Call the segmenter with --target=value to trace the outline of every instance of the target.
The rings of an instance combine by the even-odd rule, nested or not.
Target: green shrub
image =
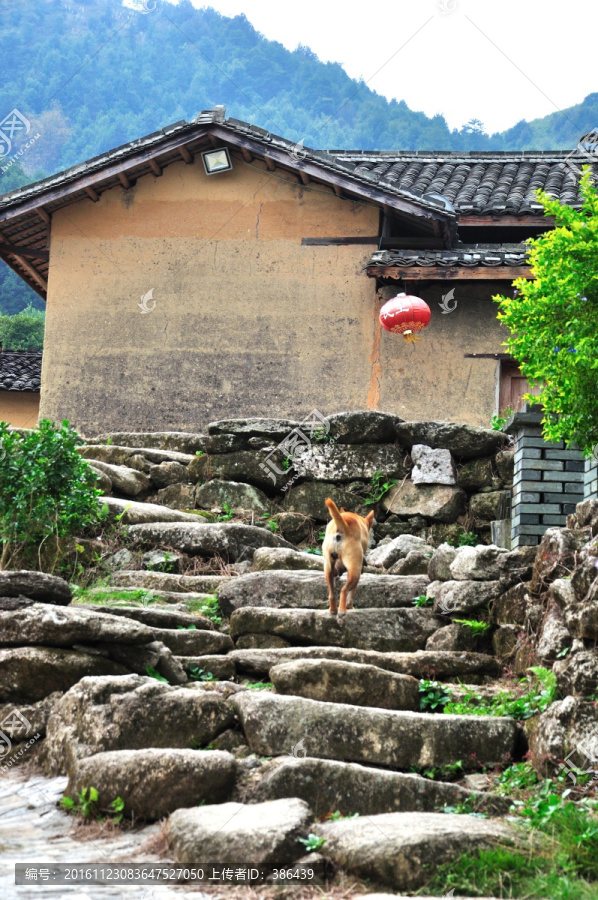
[[[451,694],[440,682],[426,679],[419,679],[420,708],[422,711],[429,710],[433,712],[438,711],[442,712],[451,699]]]
[[[45,313],[30,306],[15,315],[0,315],[0,344],[4,350],[30,350],[41,351],[43,347],[45,318]]]
[[[54,569],[67,539],[73,536],[81,529],[99,520],[101,514],[97,499],[102,493],[97,487],[97,478],[87,461],[78,456],[77,447],[84,442],[66,421],[58,425],[43,419],[34,430],[26,431],[12,430],[6,422],[0,422],[0,531],[2,546],[0,569],[5,569],[16,563]]]

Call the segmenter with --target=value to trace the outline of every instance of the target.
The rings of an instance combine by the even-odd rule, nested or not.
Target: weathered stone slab
[[[291,754],[300,742],[305,756],[378,765],[391,769],[408,769],[414,765],[419,767],[448,765],[461,760],[466,769],[477,768],[480,764],[489,766],[504,765],[514,752],[518,724],[512,719],[481,716],[435,716],[424,713],[385,710],[323,702],[296,697],[251,691],[244,691],[235,695],[231,702],[239,716],[248,744],[255,754],[273,756]]]
[[[63,694],[57,691],[34,703],[19,703],[17,707],[14,702],[0,705],[0,718],[3,733],[9,737],[13,743],[23,742],[37,734],[41,737],[45,736],[47,721],[54,705]]]
[[[582,770],[595,769],[598,761],[598,721],[596,715],[595,703],[586,698],[568,696],[561,700],[554,702],[542,713],[526,721],[526,730],[530,746],[530,758],[536,771],[544,777],[554,777],[555,773],[564,769],[564,775],[577,768]]]
[[[396,437],[400,445],[410,448],[415,444],[424,444],[430,447],[448,449],[457,457],[461,459],[469,459],[477,457],[488,456],[500,450],[509,440],[506,434],[489,429],[455,423],[437,422],[404,422],[396,426]]]
[[[428,484],[416,485],[409,479],[392,487],[382,500],[382,504],[388,512],[404,517],[419,515],[434,521],[448,523],[453,522],[464,512],[466,504],[466,495],[461,489],[446,485],[432,485]]]
[[[42,645],[52,647],[71,647],[75,644],[112,641],[134,645],[147,643],[154,640],[152,629],[140,623],[121,617],[103,614],[75,605],[64,607],[36,603],[25,608],[9,611],[0,611],[0,645]]]
[[[494,491],[476,494],[470,498],[470,511],[473,516],[486,522],[507,518],[511,500],[511,490],[504,490],[502,491]]]
[[[412,651],[424,648],[427,638],[445,623],[426,609],[357,609],[348,611],[342,625],[327,610],[323,611],[296,609],[278,609],[245,607],[234,612],[230,620],[230,633],[233,638],[250,633],[273,634],[291,641],[332,646],[353,647],[383,651]]]
[[[417,678],[432,678],[440,680],[463,680],[471,683],[485,676],[499,677],[501,670],[495,657],[483,654],[468,652],[419,651],[411,653],[389,653],[351,648],[316,646],[282,648],[233,650],[226,658],[234,661],[237,673],[259,678],[267,674],[274,665],[294,660],[337,659],[377,666],[388,671],[411,675]]]
[[[171,450],[191,455],[200,450],[205,450],[205,443],[208,435],[193,433],[172,431],[174,432],[112,432],[100,434],[87,443],[92,444],[111,444],[126,448],[139,449],[149,448],[160,450]]]
[[[398,710],[419,710],[419,688],[417,680],[410,676],[388,672],[376,666],[338,660],[303,660],[279,664],[271,668],[269,675],[271,681],[279,694],[288,694],[323,701]]]
[[[523,846],[524,840],[514,827],[500,821],[461,815],[426,812],[398,812],[316,825],[314,831],[325,840],[326,854],[344,870],[360,878],[370,879],[399,891],[412,891],[423,886],[438,866],[466,855],[474,855],[478,850],[494,848],[498,845],[508,847],[518,844]]]
[[[236,609],[248,606],[279,608],[293,607],[297,609],[326,608],[328,592],[324,575],[316,572],[272,570],[274,571],[251,573],[232,580],[219,590],[219,602],[225,615],[229,615]],[[369,575],[364,573],[360,579],[354,600],[356,608],[388,608],[411,607],[413,598],[424,592],[429,581],[426,575],[411,576]]]
[[[242,559],[251,559],[255,550],[260,546],[293,548],[291,544],[266,529],[248,525],[223,523],[203,524],[185,522],[185,524],[171,523],[157,523],[133,526],[129,530],[129,537],[146,545],[167,545],[191,555],[208,556],[218,555],[230,561],[238,561]]]
[[[256,804],[225,803],[217,805],[178,810],[171,815],[166,824],[165,834],[177,862],[193,864],[200,859],[223,860],[228,865],[246,865],[249,858],[252,866],[275,867],[288,865],[304,855],[304,849],[297,839],[307,837],[312,819],[312,814],[307,804],[298,799],[284,799]]]
[[[212,738],[233,724],[233,714],[223,698],[214,692],[202,691],[199,685],[172,687],[153,678],[129,675],[119,678],[85,678],[69,690],[56,705],[48,721],[44,765],[48,774],[67,774],[76,761],[104,751],[145,749],[153,747],[188,748],[193,740],[199,747],[209,744]]]
[[[269,515],[272,511],[272,505],[264,493],[254,486],[230,481],[212,480],[197,487],[195,497],[196,506],[204,509],[221,508],[226,504],[234,510],[241,509],[250,510],[259,515]]]
[[[446,581],[441,583],[435,595],[434,610],[438,615],[450,615],[465,614],[481,608],[496,598],[500,592],[500,581],[481,582],[477,581]]]
[[[93,467],[103,472],[110,478],[112,485],[112,489],[129,497],[134,497],[148,491],[151,486],[150,479],[143,473],[123,465],[116,465],[102,462],[98,460],[93,460]]]
[[[341,412],[328,417],[330,438],[335,440],[342,444],[358,444],[395,443],[395,427],[403,421],[398,416],[371,410],[363,411]]]
[[[234,647],[233,642],[229,636],[215,631],[196,630],[194,629],[172,630],[152,627],[153,639],[162,642],[175,654],[181,656],[197,656],[205,654],[226,653]]]
[[[415,466],[411,473],[411,478],[414,484],[438,484],[453,485],[457,482],[455,468],[450,451],[446,449],[434,449],[422,444],[414,444],[411,450],[411,457]]]
[[[368,513],[371,507],[366,507],[363,497],[348,491],[330,482],[314,481],[294,485],[288,493],[285,502],[285,509],[307,516],[319,522],[326,522],[331,518],[325,503],[325,498],[331,498],[337,506],[364,516]]]
[[[72,599],[72,592],[67,582],[59,577],[40,572],[28,570],[17,570],[13,571],[0,571],[0,597],[16,597],[23,595],[35,601],[63,606],[68,605]]]
[[[118,588],[145,589],[158,592],[163,591],[173,593],[180,592],[181,601],[187,596],[192,597],[192,593],[213,594],[224,584],[231,580],[231,576],[207,575],[188,576],[168,573],[130,570],[123,570],[113,574],[110,579],[111,585]]]
[[[271,441],[279,441],[286,437],[289,432],[300,425],[299,421],[289,419],[260,417],[240,419],[225,419],[214,421],[208,424],[208,431],[209,435],[228,434],[241,435],[246,438],[255,437],[261,437]]]
[[[485,546],[479,545],[475,547],[467,546],[459,548],[455,557],[449,567],[452,579],[462,581],[497,581],[500,575],[499,564],[499,558],[509,552],[505,549],[493,545]]]
[[[94,787],[98,792],[98,808],[109,809],[111,803],[118,795],[124,802],[124,815],[151,821],[158,820],[177,809],[199,806],[206,803],[221,803],[229,799],[235,786],[237,763],[231,754],[220,751],[199,752],[189,749],[150,748],[139,750],[122,750],[98,753],[86,759],[79,760],[71,773],[64,796],[75,798],[85,788]]]
[[[384,478],[402,478],[406,473],[403,453],[394,446],[379,444],[366,444],[351,446],[328,443],[312,444],[310,452],[302,456],[296,466],[303,479],[316,481],[349,482],[361,479],[369,481],[376,472],[380,472]]]
[[[217,680],[222,681],[230,680],[234,678],[236,673],[235,662],[227,655],[212,655],[211,654],[198,656],[185,656],[175,657],[189,676],[191,675],[190,668],[201,669],[204,674],[211,673]]]
[[[428,574],[432,582],[437,581],[446,581],[451,580],[452,576],[450,570],[450,566],[457,554],[457,548],[447,543],[443,543],[438,546],[434,552],[428,568]]]
[[[415,550],[428,550],[432,553],[432,549],[423,538],[409,534],[403,534],[393,539],[380,542],[374,549],[369,550],[366,556],[366,561],[368,565],[389,568],[400,559],[404,558],[411,552]]]
[[[550,585],[549,592],[551,597],[563,614],[565,624],[571,635],[583,639],[598,640],[598,581],[594,581],[586,597],[580,601],[575,593],[574,588],[570,579],[558,578]]]
[[[67,691],[82,678],[88,676],[112,676],[128,674],[129,669],[102,656],[78,651],[55,648],[39,647],[20,647],[9,649],[0,649],[0,702],[34,703],[41,700],[53,693]]]
[[[214,630],[214,625],[210,619],[202,615],[161,608],[156,606],[150,607],[126,606],[104,606],[96,605],[90,606],[78,605],[78,607],[106,614],[120,616],[138,621],[145,625],[156,628],[169,629],[175,629],[180,626],[185,628],[192,626],[202,630]],[[197,594],[194,596],[199,598],[210,595]]]
[[[323,556],[282,548],[259,548],[254,552],[253,561],[253,568],[258,571],[279,570],[302,570],[323,571],[324,565]]]
[[[478,638],[469,627],[457,623],[453,623],[440,629],[431,636],[426,643],[426,650],[465,651],[475,651],[478,643]]]
[[[475,810],[495,814],[508,812],[509,801],[492,794],[468,790],[458,785],[429,779],[421,776],[327,759],[305,758],[300,747],[296,756],[283,757],[266,775],[258,785],[250,798],[254,801],[272,800],[287,797],[297,797],[307,802],[317,818],[338,810],[342,815],[372,816],[383,813],[413,811],[432,812],[445,806],[454,806],[472,799]]]
[[[100,506],[107,505],[110,518],[121,517],[119,521],[125,525],[137,525],[147,523],[174,523],[183,522],[196,523],[198,517],[192,513],[188,513],[157,504],[120,499],[112,497],[103,496],[98,499]]]
[[[117,445],[90,444],[79,448],[78,451],[84,458],[116,465],[126,465],[129,458],[140,455],[151,463],[158,464],[169,461],[179,462],[183,465],[187,465],[194,459],[193,455],[170,450],[161,450],[149,448],[143,448],[143,453],[138,449]]]

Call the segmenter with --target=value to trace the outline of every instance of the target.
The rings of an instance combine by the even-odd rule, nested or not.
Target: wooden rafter
[[[520,216],[510,215],[492,215],[468,216],[459,216],[458,226],[462,227],[487,226],[498,226],[511,227],[515,226],[524,227],[554,227],[554,217],[548,217],[533,215]]]
[[[245,161],[249,163],[252,162],[253,158],[252,153],[251,155],[250,151],[245,148],[241,148],[241,152],[243,157]]]
[[[121,184],[125,189],[128,189],[133,185],[125,171],[122,171],[118,173],[118,178]]]
[[[85,190],[89,198],[94,202],[96,202],[100,200],[100,196],[98,194],[91,186],[87,186]]]
[[[185,146],[181,146],[179,150],[180,154],[182,158],[186,164],[192,164],[194,161],[194,157]]]
[[[309,175],[306,173],[300,170],[299,172],[299,176],[301,180],[301,182],[305,185],[309,185],[311,180]]]
[[[163,173],[162,169],[155,159],[149,159],[149,165],[154,175],[157,177],[161,176]]]
[[[268,170],[272,172],[276,170],[276,165],[274,161],[269,157],[265,156],[264,161]]]
[[[6,252],[16,256],[23,257],[39,258],[48,261],[49,259],[49,251],[46,249],[37,249],[30,246],[22,246],[16,245],[2,240],[0,243],[0,251]]]
[[[51,217],[42,206],[36,208],[36,211],[39,216],[48,226],[51,222]]]

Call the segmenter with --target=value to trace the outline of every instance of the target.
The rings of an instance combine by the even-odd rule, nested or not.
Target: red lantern
[[[380,311],[380,322],[383,328],[392,333],[401,333],[407,342],[414,342],[422,336],[416,334],[427,326],[431,317],[431,312],[429,307],[421,298],[401,293],[385,303]]]

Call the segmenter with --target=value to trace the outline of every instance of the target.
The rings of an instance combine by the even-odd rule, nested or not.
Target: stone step
[[[87,443],[95,446],[96,444],[112,445],[139,450],[143,456],[144,449],[155,449],[165,451],[175,451],[185,454],[194,455],[198,450],[203,451],[208,440],[207,435],[198,433],[176,432],[112,432],[101,434]]]
[[[197,515],[157,504],[122,499],[106,496],[102,496],[98,498],[99,507],[108,506],[109,518],[114,519],[119,515],[121,524],[133,526],[147,525],[151,523],[189,523],[196,524],[198,520]]]
[[[325,840],[322,851],[346,872],[399,891],[413,891],[424,886],[438,866],[457,859],[463,855],[472,855],[484,848],[524,846],[525,837],[510,824],[494,819],[486,819],[465,815],[424,812],[396,812],[374,816],[314,825],[314,832]]]
[[[210,619],[199,614],[181,612],[157,608],[156,606],[144,607],[121,605],[103,605],[95,604],[91,605],[77,604],[78,608],[82,608],[132,619],[152,627],[172,629],[176,629],[180,626],[185,627],[194,626],[198,629],[205,630],[214,630],[214,624]],[[200,598],[209,595],[195,595]]]
[[[473,684],[489,677],[499,678],[501,670],[498,661],[492,656],[471,652],[433,651],[420,650],[412,653],[382,652],[340,647],[306,646],[268,649],[235,649],[228,654],[227,658],[233,661],[238,675],[260,679],[268,675],[271,668],[276,665],[296,660],[315,660],[330,659],[374,665],[382,669],[419,678],[437,679],[442,681],[461,679]]]
[[[460,762],[465,770],[475,770],[482,766],[504,766],[514,756],[518,731],[518,723],[514,719],[483,716],[459,716],[376,709],[248,690],[237,693],[230,701],[238,715],[250,749],[259,756],[296,755],[299,751],[306,756],[375,765],[390,769],[408,770],[413,766],[420,768],[450,765]]]
[[[252,559],[254,550],[260,547],[282,547],[294,549],[290,543],[267,529],[255,526],[233,523],[200,523],[187,521],[181,524],[174,522],[157,522],[150,524],[133,525],[129,530],[129,537],[133,540],[139,540],[144,546],[155,547],[169,547],[192,555],[205,556],[219,556],[230,562]]]
[[[149,448],[131,448],[126,446],[111,444],[94,444],[80,447],[78,451],[82,457],[90,460],[95,460],[115,465],[126,465],[126,460],[133,456],[143,456],[145,460],[158,465],[164,462],[177,462],[183,465],[187,465],[196,458],[194,454],[183,453],[171,450],[161,450]]]
[[[33,703],[41,700],[56,691],[67,691],[83,678],[89,676],[129,675],[129,669],[109,659],[92,653],[52,647],[28,646],[0,650],[0,702]]]
[[[230,633],[233,640],[247,634],[274,635],[294,643],[359,648],[385,652],[402,651],[410,652],[424,649],[427,639],[445,623],[428,610],[412,608],[386,609],[351,609],[343,619],[331,615],[327,610],[273,609],[262,607],[246,607],[233,612],[230,619]]]
[[[212,593],[166,591],[149,589],[143,599],[145,603],[152,603],[152,609],[157,607],[153,604],[165,604],[172,605],[205,601],[214,597]],[[140,588],[120,588],[114,592],[119,594],[119,599],[105,601],[105,607],[110,609],[119,608],[118,604],[126,603],[127,599],[132,602],[138,599]],[[87,596],[91,598],[97,596],[104,599],[111,589],[102,587],[89,590]],[[131,608],[139,609],[140,607],[135,606]]]
[[[234,610],[253,606],[277,608],[315,609],[327,609],[328,590],[324,575],[316,572],[279,570],[252,573],[236,578],[219,591],[219,601],[225,615],[230,615]],[[360,579],[355,595],[355,608],[383,608],[413,607],[414,598],[425,593],[429,580],[426,575],[400,576],[363,574]],[[347,579],[344,575],[341,584]]]
[[[276,759],[251,794],[252,802],[294,797],[305,800],[318,818],[337,811],[344,815],[372,816],[383,813],[415,811],[429,812],[440,811],[443,807],[471,801],[474,810],[491,815],[501,815],[509,812],[510,800],[490,793],[470,790],[457,784],[432,780],[416,774],[392,771],[336,760],[305,757],[303,748],[295,748],[296,755]]]
[[[143,570],[123,570],[111,574],[110,579],[110,585],[119,588],[142,589],[182,594],[180,602],[184,602],[184,595],[196,592],[213,595],[227,582],[231,580],[231,575],[181,575]]]
[[[419,688],[418,681],[412,676],[388,672],[376,666],[346,661],[321,660],[300,660],[280,664],[271,668],[269,677],[278,693],[309,698],[322,701],[388,709],[418,711],[420,707]]]

